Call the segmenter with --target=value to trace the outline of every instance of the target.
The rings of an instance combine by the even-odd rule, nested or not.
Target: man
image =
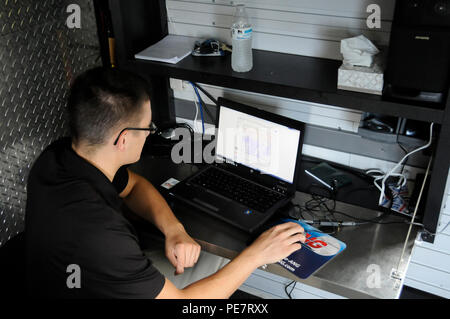
[[[74,80],[68,99],[69,123],[72,137],[58,140],[45,149],[33,165],[28,178],[26,220],[27,258],[29,290],[32,296],[74,298],[228,298],[258,266],[279,261],[301,247],[298,241],[304,241],[303,229],[295,223],[281,224],[267,231],[237,257],[216,273],[192,284],[183,289],[179,289],[159,272],[141,250],[134,228],[122,214],[120,207],[124,202],[132,211],[156,225],[165,236],[165,254],[179,275],[185,268],[194,266],[199,256],[200,246],[188,235],[163,198],[147,180],[127,169],[125,165],[138,161],[145,141],[151,130],[151,107],[145,81],[136,75],[114,69],[97,68],[87,71]]]

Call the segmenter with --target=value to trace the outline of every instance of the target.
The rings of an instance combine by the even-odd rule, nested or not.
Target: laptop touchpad
[[[193,198],[193,201],[212,210],[217,212],[217,211],[221,210],[219,208],[213,205],[206,202],[205,201],[198,198]]]
[[[200,190],[196,192],[195,196],[193,196],[193,201],[205,207],[217,212],[227,207],[232,201],[229,199],[208,190]]]

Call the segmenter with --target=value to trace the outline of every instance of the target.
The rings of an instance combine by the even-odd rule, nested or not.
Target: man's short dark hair
[[[69,92],[68,105],[69,124],[72,137],[76,142],[82,141],[90,146],[103,144],[110,133],[110,129],[116,128],[120,125],[129,126],[127,125],[138,121],[139,116],[143,103],[149,100],[148,87],[147,82],[138,75],[125,71],[112,68],[97,67],[86,71],[77,77],[74,81]]]

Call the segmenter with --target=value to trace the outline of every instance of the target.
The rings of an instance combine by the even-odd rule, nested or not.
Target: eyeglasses
[[[157,131],[158,130],[156,125],[152,122],[150,123],[150,127],[146,128],[136,128],[128,127],[121,130],[114,143],[114,145],[116,145],[121,134],[126,130],[132,130],[149,131],[151,135],[152,134],[155,134]]]

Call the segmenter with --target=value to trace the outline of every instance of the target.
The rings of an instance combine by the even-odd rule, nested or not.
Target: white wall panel
[[[333,1],[328,0],[314,1],[276,1],[272,0],[258,1],[249,1],[238,1],[246,4],[248,14],[254,29],[253,42],[253,48],[295,54],[328,58],[341,60],[339,49],[341,39],[363,34],[378,45],[387,45],[389,41],[389,35],[393,12],[394,2],[389,0],[367,1],[355,0]],[[237,1],[203,0],[188,1],[167,1],[167,8],[169,24],[169,33],[204,38],[217,38],[230,44],[230,28],[232,23],[234,11],[233,3],[238,3]],[[381,27],[377,29],[371,29],[367,27],[366,19],[371,14],[365,10],[369,4],[379,4],[381,9]]]
[[[308,56],[314,56],[332,59],[340,59],[339,47],[338,42],[326,40],[320,40],[318,43],[316,39],[294,37],[286,35],[263,33],[255,33],[253,35],[253,48],[257,49],[280,52],[282,47],[284,53],[297,54]],[[172,23],[168,25],[170,34],[189,36],[202,39],[215,38],[224,42],[229,43],[229,37],[230,31],[227,29],[209,26]]]
[[[263,298],[287,299],[288,297],[285,291],[284,287],[292,281],[280,276],[257,269],[252,274],[239,289],[259,296]],[[344,297],[298,282],[293,290],[291,295],[293,299],[343,299]],[[292,284],[288,289],[288,290],[292,289]]]
[[[435,250],[440,252],[444,252],[449,253],[450,251],[450,236],[443,234],[436,234],[435,238],[434,243],[422,242],[416,242],[415,246],[416,245]],[[412,260],[414,261],[414,257]]]
[[[300,14],[297,21],[278,20],[286,18],[272,12],[270,19],[261,18],[256,13],[251,19],[254,33],[264,33],[297,37],[338,41],[344,38],[360,35],[361,33],[370,38],[375,42],[386,45],[389,41],[389,32],[369,31],[362,30],[361,28],[348,26],[342,27],[323,25],[322,24],[311,23],[312,17],[308,16],[309,19],[302,20]],[[214,13],[172,9],[170,12],[170,22],[174,23],[210,26],[218,28],[226,29],[228,33],[228,38],[226,42],[230,43],[230,27],[233,20],[233,16]],[[277,48],[284,51],[285,46]],[[253,48],[258,49],[258,47]]]
[[[256,19],[264,19],[274,21],[301,23],[315,25],[322,27],[346,29],[360,29],[369,33],[382,32],[389,32],[391,27],[391,22],[387,20],[381,21],[381,29],[377,31],[368,28],[366,22],[366,18],[345,17],[322,14],[313,14],[305,12],[286,11],[267,9],[262,6],[259,8],[249,7],[247,6],[246,10],[251,20]],[[191,12],[211,14],[229,16],[233,16],[234,12],[234,7],[227,5],[211,5],[211,1],[208,3],[196,3],[191,1],[187,2],[183,1],[167,1],[167,7],[173,15],[169,16],[172,17],[176,16],[175,10],[185,12]],[[229,28],[231,24],[228,24],[223,27]],[[192,20],[187,22],[196,24]],[[366,13],[362,16],[366,17],[368,14]]]
[[[432,268],[436,270],[446,272],[450,272],[450,254],[448,253],[422,247],[418,247],[414,252],[412,262],[420,265]],[[410,276],[412,274],[407,274]]]
[[[423,282],[407,277],[406,279],[405,277],[404,285],[433,294],[439,296],[446,298],[450,298],[450,291],[448,290],[442,289],[438,287],[434,286],[431,285],[425,282]]]
[[[442,271],[426,266],[411,262],[408,268],[407,278],[410,278],[414,280],[422,283],[432,287],[435,287],[447,292],[447,295],[450,295],[450,273],[446,271]]]
[[[443,213],[449,215],[450,215],[450,194],[445,194],[444,196]]]
[[[237,0],[232,1],[228,0],[180,0],[175,2],[198,3],[217,5],[230,5],[242,3],[246,5],[246,7],[251,8],[263,9],[275,11],[300,12],[319,15],[326,15],[340,17],[348,17],[365,19],[368,15],[366,9],[369,4],[377,4],[382,8],[381,13],[382,20],[392,20],[395,1],[389,0],[340,0],[336,1],[332,0],[274,0]]]
[[[344,130],[347,131],[356,132],[358,128],[361,116],[361,112],[353,110],[303,101],[300,101],[243,91],[202,84],[201,84],[214,98],[225,97],[243,103],[260,107],[274,113],[290,117],[309,124]],[[196,98],[190,85],[181,90],[174,88],[174,97],[176,98],[193,101]],[[201,93],[203,101],[209,101],[207,97]]]
[[[439,234],[443,234],[449,236],[450,236],[450,215],[447,214],[443,212],[440,217],[440,219],[438,225],[437,231]],[[449,264],[450,266],[450,263]]]

